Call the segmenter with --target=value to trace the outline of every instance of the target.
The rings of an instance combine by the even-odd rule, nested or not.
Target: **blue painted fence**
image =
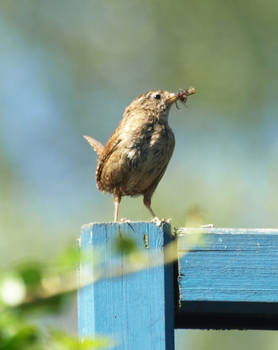
[[[183,228],[171,233],[170,226],[165,224],[160,227],[148,222],[133,223],[90,224],[83,227],[79,243],[80,249],[90,257],[88,261],[82,262],[79,268],[78,314],[79,334],[81,338],[106,335],[113,339],[114,343],[113,349],[157,349],[174,350],[174,328],[257,329],[278,329],[278,230],[250,229],[223,229],[219,228],[193,229]],[[132,250],[132,241],[139,250]],[[178,262],[173,262],[178,254]]]

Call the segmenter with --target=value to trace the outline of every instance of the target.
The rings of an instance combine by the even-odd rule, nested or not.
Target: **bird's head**
[[[162,90],[158,90],[150,91],[142,95],[135,98],[129,106],[128,109],[132,109],[145,110],[150,113],[151,113],[156,117],[160,119],[167,118],[171,105],[179,100],[183,103],[186,103],[187,97],[195,93],[195,88],[191,88],[187,90],[180,90],[176,93],[171,93],[167,91]]]

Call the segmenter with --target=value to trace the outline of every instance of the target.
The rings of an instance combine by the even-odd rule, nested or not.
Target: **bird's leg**
[[[151,195],[147,194],[145,194],[144,197],[144,204],[148,209],[151,213],[152,217],[155,218],[156,216],[154,212],[151,207]]]
[[[119,194],[115,193],[114,194],[114,222],[117,222],[118,220],[119,205],[121,200],[121,196]]]
[[[145,193],[144,196],[144,205],[148,208],[151,213],[153,218],[152,221],[153,222],[158,226],[159,226],[164,222],[169,222],[169,218],[167,221],[164,219],[160,220],[155,214],[151,207],[151,197],[153,192],[151,193]]]

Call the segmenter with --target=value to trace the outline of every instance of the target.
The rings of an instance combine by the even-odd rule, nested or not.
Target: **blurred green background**
[[[96,156],[81,136],[86,133],[105,143],[118,123],[125,108],[134,97],[152,89],[166,89],[170,91],[195,86],[197,93],[181,110],[171,109],[170,124],[176,135],[176,149],[168,169],[153,198],[153,207],[159,217],[171,217],[174,225],[183,227],[198,211],[207,223],[213,223],[218,226],[273,227],[278,225],[278,169],[277,104],[278,76],[278,3],[274,0],[232,1],[128,0],[62,0],[58,1],[20,0],[0,0],[0,7],[0,217],[0,240],[1,252],[0,265],[5,266],[20,259],[53,256],[66,244],[78,236],[81,225],[90,221],[112,221],[113,205],[112,197],[98,192],[95,185]],[[235,347],[245,349],[248,344],[255,349],[278,349],[278,336],[272,332],[223,332],[179,331],[177,335],[178,349],[231,349]],[[149,215],[140,198],[132,199],[124,198],[120,207],[120,216],[135,220],[149,220]],[[74,327],[75,322],[72,316],[66,327]]]

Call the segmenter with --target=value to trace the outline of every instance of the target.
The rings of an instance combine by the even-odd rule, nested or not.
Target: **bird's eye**
[[[155,93],[154,98],[158,100],[161,99],[161,95],[160,94],[156,94]]]

